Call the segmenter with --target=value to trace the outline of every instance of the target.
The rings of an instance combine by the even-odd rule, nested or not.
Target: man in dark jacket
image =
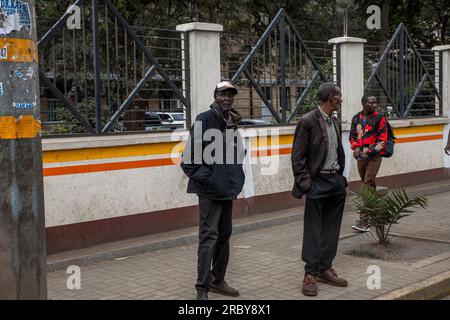
[[[333,112],[338,111],[342,101],[340,88],[331,83],[325,83],[320,86],[317,93],[320,103],[319,107],[301,117],[295,131],[291,161],[295,180],[292,192],[293,196],[299,198],[306,194],[302,256],[303,261],[305,261],[305,273],[302,292],[308,296],[316,296],[318,292],[316,281],[327,283],[334,286],[347,287],[347,280],[338,277],[336,272],[332,267],[332,263],[336,255],[341,223],[345,204],[347,181],[343,175],[345,160],[345,156],[342,144],[341,126],[338,120],[333,116]]]
[[[241,118],[238,112],[232,108],[234,98],[237,93],[236,87],[229,81],[218,83],[214,92],[215,102],[211,105],[209,110],[198,115],[191,130],[183,156],[183,160],[181,166],[184,172],[189,178],[187,192],[197,194],[199,198],[199,236],[198,259],[197,299],[202,300],[208,299],[208,290],[230,296],[238,296],[239,292],[227,284],[224,280],[229,258],[229,241],[232,231],[232,208],[233,202],[242,190],[245,178],[242,166],[245,155],[245,151],[237,128],[237,124]]]

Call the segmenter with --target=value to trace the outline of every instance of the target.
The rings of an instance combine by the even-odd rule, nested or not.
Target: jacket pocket
[[[207,166],[202,164],[195,174],[191,177],[192,179],[193,180],[202,184],[206,183],[206,182],[212,174],[211,169]]]
[[[206,193],[214,197],[230,197],[230,189],[228,180],[228,176],[226,170],[225,165],[213,165],[212,168],[212,173],[210,177],[206,181],[204,187]]]

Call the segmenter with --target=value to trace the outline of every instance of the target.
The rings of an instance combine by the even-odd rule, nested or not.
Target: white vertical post
[[[431,49],[437,53],[442,53],[440,64],[442,78],[440,80],[440,85],[442,89],[441,95],[443,116],[450,118],[450,45],[444,45],[440,46],[436,46]],[[443,149],[447,143],[449,137],[448,136],[450,126],[448,123],[444,128],[444,132]],[[444,153],[444,168],[450,168],[450,157]]]
[[[220,56],[220,34],[223,30],[223,26],[218,24],[203,23],[199,22],[177,25],[176,30],[186,32],[189,38],[189,52],[183,51],[185,55],[189,53],[190,96],[191,100],[191,118],[193,122],[198,114],[209,109],[209,106],[214,100],[213,94],[215,86],[221,79]]]
[[[353,116],[362,109],[361,99],[364,94],[364,47],[365,39],[350,37],[341,37],[331,39],[327,42],[334,44],[335,50],[340,50],[338,56],[341,58],[337,62],[340,67],[339,79],[335,79],[340,85],[343,102],[341,108],[341,120],[344,126],[350,124]],[[343,133],[343,144],[346,157],[346,161],[344,174],[348,179],[352,158],[351,149],[349,143],[349,131]]]
[[[328,42],[335,45],[339,44],[340,56],[340,61],[337,62],[340,64],[340,81],[343,100],[341,111],[341,118],[343,123],[350,123],[353,116],[362,109],[361,100],[364,93],[364,47],[365,39],[350,37],[342,37],[331,39]]]

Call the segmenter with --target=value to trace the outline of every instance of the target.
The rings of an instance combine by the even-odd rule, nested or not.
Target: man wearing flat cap
[[[187,192],[197,194],[199,199],[199,220],[198,275],[196,286],[198,300],[208,300],[208,291],[230,296],[238,296],[239,292],[227,284],[224,280],[229,258],[229,242],[232,231],[232,210],[233,202],[242,190],[245,179],[242,165],[245,155],[245,151],[237,128],[237,124],[241,118],[238,112],[232,108],[234,97],[238,92],[235,86],[229,81],[224,81],[217,84],[214,93],[214,101],[209,110],[198,115],[191,130],[182,158],[181,168],[189,179]]]

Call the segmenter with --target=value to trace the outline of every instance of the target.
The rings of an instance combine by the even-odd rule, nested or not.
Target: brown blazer
[[[293,172],[295,181],[292,193],[293,196],[299,199],[310,190],[312,181],[318,173],[325,163],[328,151],[328,137],[326,123],[319,109],[317,108],[301,117],[297,125],[295,132],[291,158]],[[338,162],[340,166],[340,174],[343,174],[345,163],[345,155],[342,143],[342,128],[340,122],[333,117],[334,124],[338,134]]]

